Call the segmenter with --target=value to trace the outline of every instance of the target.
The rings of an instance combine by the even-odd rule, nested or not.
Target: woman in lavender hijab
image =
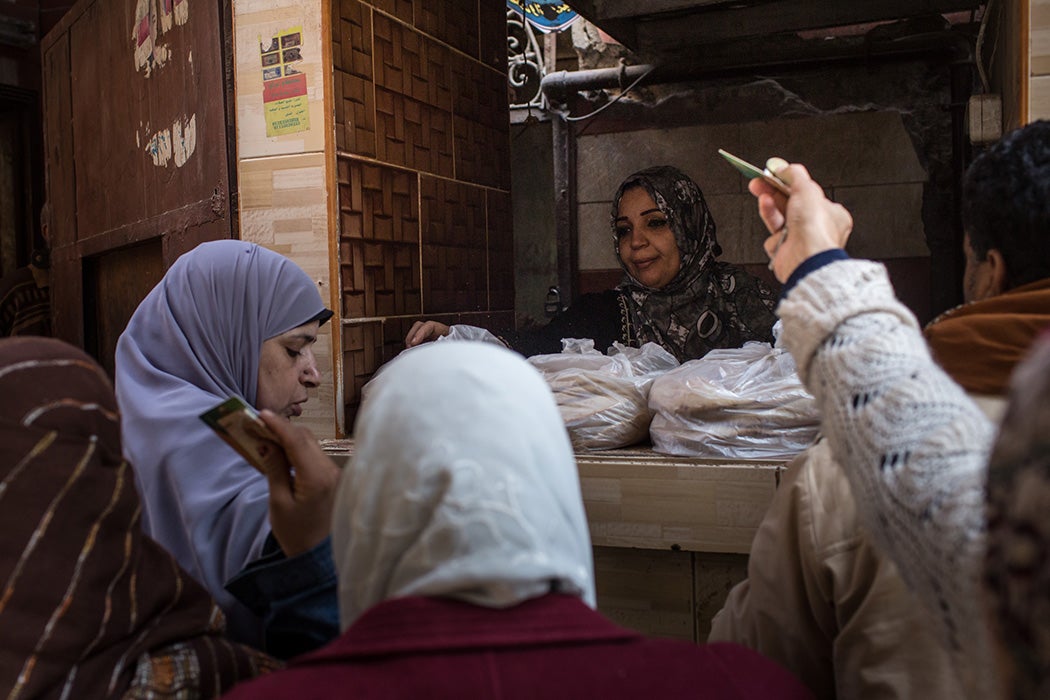
[[[289,481],[289,474],[263,476],[218,437],[198,416],[234,395],[263,411],[267,421],[301,415],[308,389],[318,386],[319,374],[312,350],[320,325],[331,317],[309,275],[287,258],[251,243],[227,240],[202,244],[180,257],[138,307],[118,343],[116,353],[116,390],[122,417],[125,455],[135,468],[142,497],[144,530],[173,553],[178,561],[213,594],[228,616],[232,637],[265,648],[276,655],[289,656],[322,643],[338,632],[331,550],[327,537],[329,493],[322,482],[313,492],[305,479],[295,479],[296,499],[318,498],[317,521],[282,530],[281,523],[289,515],[270,509],[268,479]],[[314,624],[287,625],[287,600],[309,600]],[[318,590],[331,605],[316,603]],[[311,510],[299,508],[297,518]]]

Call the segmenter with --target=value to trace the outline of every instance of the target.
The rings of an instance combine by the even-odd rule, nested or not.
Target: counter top
[[[755,532],[771,500],[785,461],[719,460],[672,456],[655,453],[650,447],[633,447],[604,451],[576,453],[582,493],[594,545],[603,546],[707,552],[748,553]],[[349,457],[353,452],[353,440],[321,440],[322,448],[332,457]]]

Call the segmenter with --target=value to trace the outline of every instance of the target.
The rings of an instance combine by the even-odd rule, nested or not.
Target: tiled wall
[[[325,70],[321,4],[315,0],[240,0],[234,5],[237,132],[237,178],[239,194],[239,238],[255,242],[291,258],[315,280],[325,303],[334,304],[330,259],[324,86]],[[267,137],[263,74],[260,59],[261,37],[272,37],[296,27],[302,27],[301,61],[297,69],[306,76],[309,128],[284,135]],[[332,327],[322,328],[314,349],[322,379],[318,388],[312,390],[300,422],[322,437],[333,437],[338,433],[335,389],[337,346]]]
[[[425,318],[493,327],[513,325],[513,245],[510,197],[510,149],[506,78],[505,12],[501,4],[477,0],[450,0],[440,3],[406,0],[333,0],[332,14],[337,175],[339,204],[339,278],[343,320],[343,372],[347,433],[352,427],[362,387],[381,365],[403,349],[403,339],[413,321]]]
[[[1030,81],[1029,86],[1030,120],[1050,119],[1050,0],[1031,0],[1030,11],[1031,32],[1030,39]]]

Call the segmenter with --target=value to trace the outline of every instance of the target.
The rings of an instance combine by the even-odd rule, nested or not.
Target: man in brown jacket
[[[920,602],[905,585],[893,563],[882,555],[861,525],[847,478],[826,443],[821,440],[792,462],[752,543],[747,579],[732,590],[722,611],[714,619],[709,640],[736,641],[782,663],[822,698],[956,698],[962,695],[948,658]],[[965,304],[946,313],[927,326],[926,337],[938,362],[996,421],[1002,408],[1009,374],[1041,330],[1050,326],[1050,205],[1029,182],[1046,175],[1032,170],[1030,154],[1050,140],[1050,122],[1031,126],[994,158],[985,158],[968,171],[964,187]]]

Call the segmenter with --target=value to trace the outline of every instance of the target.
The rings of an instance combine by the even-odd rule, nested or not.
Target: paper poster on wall
[[[270,137],[309,130],[309,111],[306,74],[301,71],[302,53],[302,27],[297,27],[279,33],[266,43],[260,39],[261,68],[263,77],[263,92],[264,114],[266,121],[266,135]]]

